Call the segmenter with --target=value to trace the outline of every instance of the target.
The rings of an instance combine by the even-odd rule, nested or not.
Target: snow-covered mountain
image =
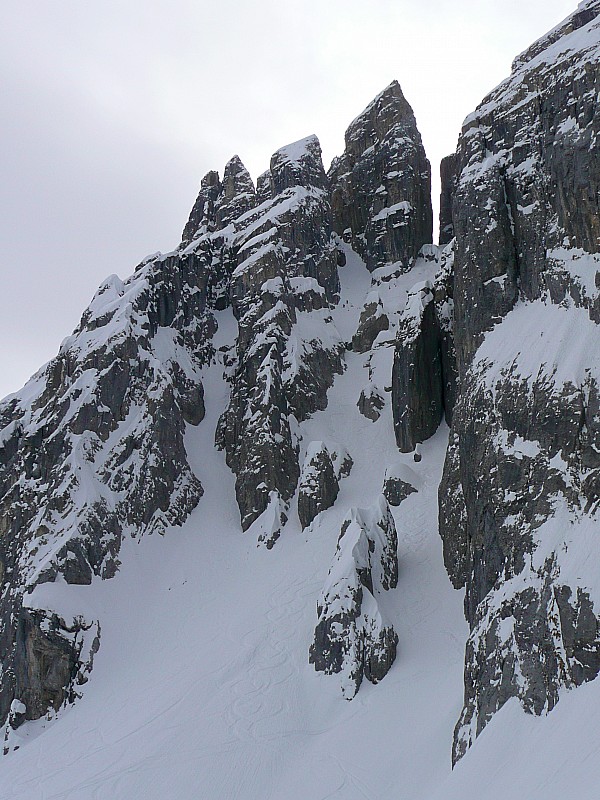
[[[432,245],[431,173],[412,110],[395,80],[349,125],[343,154],[324,172],[318,138],[310,136],[276,151],[256,186],[238,157],[205,177],[176,251],[147,257],[126,282],[114,276],[105,281],[56,357],[0,406],[0,716],[5,732],[0,787],[6,798],[224,798],[290,800],[297,798],[586,798],[595,796],[593,766],[600,733],[591,721],[600,709],[600,553],[597,512],[600,496],[600,161],[598,154],[600,71],[600,0],[585,0],[573,15],[515,60],[512,73],[465,121],[456,153],[442,163],[441,246]]]

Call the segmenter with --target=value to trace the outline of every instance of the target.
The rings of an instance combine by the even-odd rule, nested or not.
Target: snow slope
[[[423,446],[421,463],[396,450],[389,400],[375,424],[359,414],[356,402],[363,387],[372,383],[385,397],[396,321],[390,312],[391,329],[380,334],[369,354],[346,353],[346,372],[336,377],[326,410],[313,415],[297,430],[306,450],[314,440],[347,449],[355,463],[349,476],[341,480],[338,501],[302,533],[293,505],[289,522],[272,551],[257,545],[257,527],[242,535],[231,475],[214,443],[214,430],[229,395],[219,348],[235,341],[236,323],[230,310],[217,313],[219,328],[213,342],[218,356],[203,376],[207,417],[197,428],[189,427],[185,447],[206,493],[183,528],[122,543],[122,567],[114,579],[80,587],[58,583],[39,585],[27,603],[102,620],[102,645],[81,700],[52,719],[26,723],[11,735],[9,755],[0,762],[0,796],[8,800],[189,799],[236,800],[382,800],[393,797],[415,800],[538,800],[595,797],[594,764],[600,745],[595,709],[600,710],[600,686],[595,682],[566,693],[552,714],[538,718],[523,714],[516,700],[507,703],[452,772],[450,762],[452,731],[461,708],[463,647],[468,631],[462,614],[462,593],[453,591],[444,569],[437,527],[437,492],[447,439],[445,426]],[[398,533],[400,571],[398,587],[378,599],[399,636],[398,660],[378,687],[365,682],[352,703],[342,699],[338,677],[316,673],[307,661],[316,619],[316,603],[334,553],[341,523],[351,506],[371,506],[379,495],[386,469],[415,475],[419,489],[393,510]],[[373,296],[372,278],[349,248],[347,265],[340,270],[343,297],[333,315],[341,339],[351,338],[366,298]],[[413,270],[379,286],[387,309],[402,307],[413,285],[429,279],[436,264],[422,259]]]
[[[254,533],[241,534],[231,475],[213,444],[214,429],[229,394],[221,363],[213,363],[205,377],[207,418],[196,428],[189,428],[186,446],[206,493],[183,529],[123,543],[121,570],[115,578],[84,587],[44,584],[29,599],[60,609],[68,601],[102,620],[102,645],[83,699],[51,720],[24,724],[12,735],[12,751],[0,765],[0,794],[8,800],[75,798],[213,798],[217,799],[372,798],[399,796],[427,798],[450,773],[450,741],[461,703],[463,644],[467,634],[460,593],[453,591],[444,570],[436,520],[436,496],[447,438],[446,428],[423,446],[420,464],[396,451],[389,402],[376,424],[361,416],[356,405],[362,384],[368,382],[367,355],[347,353],[347,369],[330,391],[328,408],[303,424],[303,442],[320,439],[344,444],[356,462],[350,476],[342,480],[338,501],[302,534],[295,512],[272,551],[257,547]],[[401,461],[413,468],[423,485],[394,511],[399,540],[399,588],[385,594],[385,610],[399,635],[398,659],[380,686],[365,684],[353,702],[343,700],[336,676],[320,676],[307,662],[316,616],[315,605],[333,556],[341,522],[351,506],[373,504],[379,496],[386,468]],[[342,336],[353,330],[370,285],[370,274],[352,253],[341,273],[344,286],[337,319]],[[215,347],[232,343],[236,330],[231,311],[219,312]],[[394,289],[400,298],[421,275],[409,274]],[[375,358],[391,359],[391,348],[383,344]]]
[[[540,717],[524,714],[517,700],[513,698],[497,713],[492,723],[480,734],[475,747],[460,760],[451,775],[447,776],[430,796],[430,800],[462,800],[473,797],[495,800],[590,800],[598,795],[597,766],[600,749],[600,732],[597,721],[600,710],[600,686],[593,680],[574,691],[563,693],[560,702],[549,715]]]

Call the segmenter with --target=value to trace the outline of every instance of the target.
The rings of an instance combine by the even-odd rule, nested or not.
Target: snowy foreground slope
[[[358,412],[354,390],[367,356],[349,353],[347,372],[336,379],[328,408],[308,421],[306,436],[342,441],[355,457],[353,471],[342,483],[337,503],[302,534],[298,522],[289,523],[273,550],[256,547],[256,537],[241,536],[231,474],[210,440],[229,387],[221,381],[221,364],[210,367],[205,379],[207,418],[186,441],[206,495],[182,529],[123,545],[121,570],[115,578],[86,587],[45,584],[38,600],[61,611],[61,603],[81,605],[103,620],[101,648],[82,699],[51,723],[27,722],[17,730],[11,743],[23,745],[2,762],[2,784],[12,797],[218,797],[222,798],[379,797],[397,790],[399,782],[411,796],[426,796],[450,769],[449,741],[461,701],[462,650],[466,632],[460,598],[445,576],[437,528],[435,499],[448,433],[443,429],[423,447],[423,460],[416,465],[411,456],[399,456],[394,444],[389,404],[375,425]],[[418,476],[419,489],[395,510],[399,559],[398,589],[388,593],[386,612],[394,622],[400,639],[398,660],[380,687],[365,686],[351,703],[343,699],[336,681],[319,675],[308,663],[308,647],[316,621],[315,605],[334,552],[342,518],[350,505],[370,505],[379,493],[387,464],[402,461]],[[345,315],[357,318],[370,277],[360,262],[350,260],[339,273],[351,286],[340,296]],[[219,312],[220,334],[234,333],[230,311]]]
[[[600,500],[600,165],[596,143],[600,127],[600,0],[584,0],[575,13],[514,61],[512,74],[465,121],[456,154],[443,161],[442,247],[431,245],[430,169],[411,108],[394,81],[347,128],[344,152],[325,173],[316,136],[278,149],[255,187],[239,157],[205,177],[177,250],[148,257],[125,282],[112,275],[100,288],[73,335],[20,392],[0,402],[0,704],[5,757],[0,760],[0,796],[17,800],[115,797],[302,800],[588,798],[597,796],[594,768],[600,744],[600,655],[598,511]]]

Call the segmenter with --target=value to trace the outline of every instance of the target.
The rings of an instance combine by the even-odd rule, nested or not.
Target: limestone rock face
[[[310,662],[314,664],[316,670],[339,676],[343,696],[350,700],[356,695],[364,676],[373,683],[380,681],[387,673],[395,660],[398,638],[392,626],[384,620],[376,598],[383,592],[395,588],[398,580],[397,537],[394,521],[385,498],[381,496],[377,505],[367,509],[353,509],[343,524],[334,559],[317,606],[318,619],[313,643],[310,649]]]
[[[407,270],[422,246],[432,242],[431,172],[411,108],[404,97],[398,82],[394,81],[358,116],[346,131],[344,154],[333,162],[329,174],[332,187],[332,211],[335,231],[352,243],[371,271],[390,263],[399,262]]]
[[[412,287],[398,326],[392,376],[392,403],[396,441],[401,452],[411,452],[420,443],[434,434],[445,413],[447,421],[451,420],[456,394],[456,370],[453,334],[452,266],[453,262],[452,245],[436,255],[439,269],[433,280],[421,281]]]
[[[229,406],[218,425],[217,444],[226,450],[227,462],[236,475],[236,492],[244,531],[261,516],[267,508],[273,492],[286,507],[296,490],[300,471],[297,448],[292,438],[290,420],[300,421],[327,403],[326,393],[340,369],[343,347],[327,311],[339,298],[337,250],[332,234],[331,213],[318,139],[311,137],[275,152],[269,173],[271,197],[238,221],[230,246],[237,263],[230,280],[230,297],[239,328],[237,360]]]
[[[573,324],[581,313],[588,322],[579,329],[590,349],[598,334],[585,310],[568,310],[542,300],[515,309],[484,341],[464,379],[464,393],[458,402],[440,494],[440,524],[447,567],[456,586],[466,586],[465,612],[473,630],[467,647],[465,708],[456,733],[455,757],[459,758],[495,712],[509,697],[518,696],[526,710],[538,713],[552,709],[562,689],[595,677],[600,668],[600,641],[596,624],[586,623],[586,632],[580,642],[586,654],[580,657],[565,643],[573,639],[565,623],[555,624],[557,596],[561,598],[560,619],[578,618],[576,603],[589,594],[582,575],[574,575],[563,561],[565,554],[594,548],[591,532],[598,524],[594,516],[599,498],[597,445],[599,420],[596,414],[600,373],[595,365],[591,376],[582,364],[571,372],[576,355],[567,349]],[[565,365],[544,361],[559,340]],[[510,353],[501,343],[514,336]],[[544,658],[531,658],[531,652],[545,652]],[[594,603],[588,596],[586,608],[590,614]],[[501,366],[491,360],[502,353]],[[580,340],[572,345],[579,352]],[[548,646],[548,631],[554,631]]]
[[[256,186],[237,155],[226,164],[222,176],[211,170],[202,181],[181,242],[173,253],[152,255],[126,280],[105,280],[86,310],[77,329],[23,390],[0,403],[0,717],[7,737],[23,723],[58,711],[81,695],[101,645],[101,619],[82,600],[90,584],[115,576],[126,537],[163,534],[184,524],[204,494],[192,428],[207,424],[205,404],[207,374],[219,388],[206,396],[213,436],[235,478],[235,494],[243,531],[252,530],[253,541],[270,550],[298,521],[301,541],[338,531],[342,481],[354,464],[338,437],[347,417],[360,429],[355,440],[342,438],[364,470],[371,434],[374,448],[390,439],[392,419],[398,449],[421,460],[420,446],[444,420],[452,427],[439,491],[439,521],[446,567],[455,588],[465,588],[465,616],[471,626],[465,654],[464,706],[453,739],[456,762],[507,700],[516,698],[528,713],[548,713],[564,691],[596,678],[600,671],[600,586],[593,565],[600,563],[600,0],[584,0],[575,14],[515,60],[512,74],[466,119],[456,153],[441,162],[440,247],[432,245],[430,169],[410,106],[396,81],[391,84],[347,127],[344,152],[326,175],[318,139],[313,135],[277,150]],[[404,455],[378,464],[377,481],[370,474],[371,507],[351,510],[343,524],[317,610],[310,660],[318,671],[338,677],[344,698],[354,698],[363,679],[378,683],[387,674],[396,656],[398,637],[386,610],[398,581],[397,535],[390,505],[401,520],[427,495],[422,489],[433,473],[424,447],[422,466],[411,470]],[[52,590],[71,591],[73,600],[59,611]]]
[[[14,688],[15,698],[10,705],[9,724],[15,729],[28,719],[37,719],[51,710],[57,712],[65,700],[72,701],[78,697],[78,688],[87,682],[93,663],[93,658],[100,645],[100,628],[97,620],[87,623],[79,618],[69,625],[57,615],[40,610],[24,608],[21,614],[18,642],[13,662],[15,681]]]
[[[308,527],[318,514],[334,504],[339,491],[339,485],[330,453],[323,442],[313,442],[309,445],[301,473],[298,494],[298,512],[302,528]]]
[[[322,163],[321,147],[317,137],[313,135],[280,149],[272,156],[269,171],[271,192],[271,196],[278,196],[288,189],[293,189],[299,186],[321,189],[328,189],[328,181]]]
[[[215,205],[215,227],[219,231],[255,207],[257,203],[255,188],[250,175],[238,156],[236,155],[225,165],[220,194]]]
[[[454,239],[440,254],[439,267],[432,284],[436,325],[439,332],[439,355],[441,371],[444,414],[447,425],[451,425],[459,388],[454,332],[455,328],[454,309],[454,249],[456,243]]]
[[[444,246],[451,242],[454,237],[454,224],[452,214],[452,203],[457,181],[456,169],[457,159],[455,153],[443,159],[440,166],[440,173],[441,181],[440,212],[439,221],[440,225],[439,242],[440,246]]]
[[[223,182],[220,181],[218,172],[212,170],[202,179],[200,191],[182,235],[182,242],[184,246],[200,239],[207,234],[219,231],[257,205],[256,191],[250,175],[237,155],[231,158],[224,168]]]
[[[215,222],[215,203],[222,190],[218,172],[212,170],[202,178],[200,191],[182,235],[182,240],[186,245],[194,238],[208,232],[214,228]]]
[[[392,381],[395,430],[397,444],[401,452],[411,452],[415,446],[435,433],[443,415],[443,396],[441,366],[439,351],[439,329],[436,321],[432,287],[428,281],[413,288],[405,311],[402,318],[398,336],[399,346],[396,351]]]
[[[0,687],[0,717],[5,720],[13,699],[25,702],[27,720],[43,715],[45,702],[55,709],[72,694],[73,680],[81,667],[78,632],[97,624],[81,614],[40,628],[45,613],[37,608],[35,587],[61,578],[71,584],[90,584],[94,578],[111,578],[117,570],[122,537],[163,531],[169,526],[182,524],[202,496],[202,487],[189,466],[184,443],[185,425],[196,425],[204,418],[202,367],[211,356],[211,336],[216,327],[209,301],[210,274],[201,257],[176,253],[144,261],[126,283],[114,275],[101,286],[74,333],[63,342],[59,354],[28,383],[23,391],[0,404],[0,507],[2,595],[0,601],[0,645],[4,666]]]
[[[453,200],[453,221],[457,244],[455,271],[456,289],[462,301],[456,307],[457,355],[462,370],[481,341],[483,332],[510,310],[519,298],[532,300],[551,290],[557,303],[566,281],[553,286],[564,249],[596,253],[600,234],[598,211],[599,152],[593,144],[600,125],[595,102],[598,78],[595,59],[597,3],[586,3],[585,14],[573,15],[565,26],[544,37],[514,61],[512,75],[491,93],[465,122],[456,156],[457,181]],[[501,122],[496,118],[499,108],[503,112]],[[560,50],[572,42],[573,49]]]
[[[600,2],[583,2],[578,12],[514,61],[512,76],[493,91],[464,123],[454,168],[447,171],[450,188],[455,245],[453,298],[459,391],[440,494],[440,525],[447,568],[455,586],[466,586],[465,612],[472,631],[467,646],[465,672],[465,705],[455,733],[454,759],[459,758],[506,700],[517,696],[525,710],[540,714],[553,708],[564,689],[594,678],[600,669],[597,599],[582,571],[571,568],[578,558],[598,560],[597,546],[592,536],[599,499],[598,399],[600,368],[597,357],[600,254],[599,206],[600,161],[595,143],[600,125],[596,99],[600,75]]]
[[[256,187],[238,156],[204,177],[178,247],[173,252],[147,257],[126,282],[114,275],[102,284],[74,333],[63,342],[59,354],[19,392],[0,404],[0,720],[13,727],[57,709],[79,695],[100,643],[100,620],[76,606],[60,616],[49,608],[48,592],[53,584],[86,585],[116,575],[123,538],[161,533],[183,524],[204,493],[186,450],[194,426],[205,424],[204,379],[222,365],[230,395],[220,408],[215,440],[233,473],[242,529],[253,527],[258,543],[272,549],[288,522],[290,505],[298,491],[298,508],[303,527],[336,502],[340,482],[354,463],[344,448],[329,442],[309,452],[301,476],[302,424],[326,406],[335,375],[343,373],[348,337],[358,353],[381,347],[388,357],[368,366],[369,386],[355,392],[362,411],[376,421],[385,405],[391,356],[406,286],[396,285],[431,238],[430,172],[412,111],[395,81],[348,127],[345,152],[328,178],[324,170],[318,138],[310,136],[276,151]],[[383,506],[376,512],[357,512],[352,523],[368,553],[349,576],[355,583],[353,632],[361,654],[360,674],[376,682],[387,670],[395,654],[395,632],[383,622],[377,606],[377,592],[394,584],[393,520]],[[340,274],[348,256],[359,263],[348,242],[357,248],[372,272],[374,294],[367,297],[360,324],[342,340],[331,315],[339,304]]]

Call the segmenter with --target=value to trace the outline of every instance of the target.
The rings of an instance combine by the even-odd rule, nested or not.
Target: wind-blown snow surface
[[[396,451],[389,403],[376,424],[361,416],[356,405],[360,390],[369,380],[365,363],[371,356],[347,353],[347,368],[330,390],[328,408],[303,424],[302,441],[321,440],[346,446],[355,461],[350,476],[342,480],[337,502],[301,534],[295,510],[274,549],[257,548],[254,533],[241,534],[232,476],[213,443],[215,424],[227,401],[229,387],[222,378],[223,365],[215,362],[204,375],[206,420],[188,431],[187,449],[206,494],[183,528],[123,543],[121,572],[113,579],[81,587],[55,583],[38,586],[28,603],[61,610],[67,604],[102,621],[102,645],[83,698],[51,720],[24,724],[11,738],[12,752],[0,763],[0,795],[8,799],[167,798],[264,799],[427,797],[450,773],[451,732],[461,707],[463,646],[467,634],[460,595],[452,589],[444,570],[436,517],[436,496],[447,439],[446,428],[423,446],[420,464]],[[386,466],[409,463],[423,484],[394,511],[399,541],[400,585],[379,599],[399,636],[398,659],[379,687],[365,683],[353,702],[343,700],[337,676],[322,676],[307,661],[316,619],[316,603],[333,557],[341,523],[351,506],[371,506],[380,495]],[[354,330],[370,284],[370,274],[352,253],[341,273],[343,289],[338,311],[340,335],[347,336]],[[219,312],[215,348],[234,341],[236,324],[230,311]],[[424,264],[400,280],[395,290],[401,294],[433,267]],[[386,333],[374,358],[391,361],[393,336]]]
[[[600,706],[600,687],[597,681],[593,681],[563,695],[559,703],[548,716],[538,717],[524,714],[517,700],[512,698],[495,716],[493,721],[480,735],[474,748],[460,760],[451,775],[446,777],[436,791],[427,796],[432,800],[464,800],[468,798],[487,800],[590,800],[598,796],[597,764],[600,753],[600,730],[597,723]],[[403,798],[401,791],[397,796]]]

